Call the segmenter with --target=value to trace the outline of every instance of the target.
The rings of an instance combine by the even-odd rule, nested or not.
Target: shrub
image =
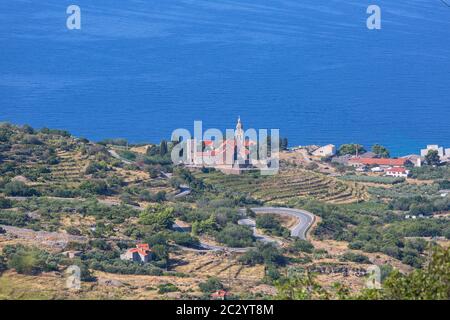
[[[365,182],[371,183],[388,184],[397,184],[405,182],[405,178],[399,177],[374,176],[358,175],[346,175],[341,177],[341,179],[348,181]]]
[[[135,161],[137,156],[136,155],[135,153],[127,150],[125,151],[120,151],[118,152],[121,157],[130,161]]]
[[[224,288],[223,284],[221,282],[218,278],[214,277],[211,277],[206,280],[208,281],[199,284],[199,287],[202,292],[205,293],[209,294],[222,289]]]
[[[94,248],[96,248],[102,250],[111,250],[111,247],[105,240],[101,239],[96,239],[92,240],[88,243]]]
[[[12,211],[0,211],[0,224],[9,225],[18,227],[22,227],[26,225],[30,220],[30,219],[25,213]]]
[[[179,245],[191,247],[200,245],[199,244],[199,242],[198,238],[192,237],[189,233],[181,232],[175,232],[171,234],[171,237],[174,242]]]
[[[258,215],[256,218],[256,224],[257,228],[272,230],[278,230],[282,227],[280,223],[276,218],[271,215],[267,214],[262,214],[264,215]]]
[[[81,235],[81,231],[77,228],[72,226],[70,226],[65,229],[68,234],[73,235],[79,236]]]
[[[450,165],[445,165],[447,166],[440,166],[436,167],[430,166],[415,167],[411,169],[410,176],[417,179],[422,180],[447,179],[445,180],[450,179]]]
[[[299,252],[312,253],[314,249],[314,247],[311,243],[306,240],[296,239],[291,245],[289,248],[290,251]]]
[[[449,190],[450,188],[450,180],[441,180],[443,181],[439,181],[439,188],[442,189]]]
[[[219,242],[223,243],[230,247],[247,247],[252,245],[254,240],[253,231],[249,227],[245,226],[232,224],[230,223],[225,226],[221,231],[217,233],[216,238]]]
[[[251,265],[251,266],[259,264],[264,264],[267,266],[279,265],[283,265],[287,262],[284,257],[281,253],[279,249],[270,243],[258,243],[256,248],[251,249],[239,258],[239,262],[246,265]]]
[[[8,209],[12,207],[12,202],[10,200],[3,197],[0,197],[0,209]]]
[[[101,171],[107,171],[108,169],[108,167],[106,163],[104,162],[92,162],[86,167],[85,172],[85,174],[89,175]]]
[[[36,196],[40,194],[35,190],[36,189],[31,188],[24,183],[20,181],[12,181],[8,183],[7,183],[4,188],[4,193],[8,196],[14,196],[25,197]]]
[[[57,264],[53,262],[50,262],[50,255],[46,252],[39,249],[21,246],[14,247],[10,247],[3,251],[7,251],[8,268],[15,269],[19,274],[36,275],[45,271],[50,271],[57,270]]]
[[[368,257],[364,255],[348,251],[343,254],[341,258],[343,259],[341,260],[349,261],[362,264],[369,264],[371,263]]]
[[[7,264],[5,259],[1,254],[0,257],[0,277],[2,273],[7,270]]]
[[[40,141],[38,137],[32,135],[28,135],[24,137],[23,142],[24,144],[35,145],[41,145],[43,144],[41,140]]]
[[[261,254],[260,252],[259,252],[255,249],[250,249],[238,259],[239,262],[245,265],[253,266],[258,264],[262,264],[264,263],[264,259]]]
[[[87,180],[89,181],[85,181],[80,185],[80,189],[87,192],[92,194],[103,195],[109,195],[112,193],[107,184],[104,180]]]
[[[165,283],[167,284],[162,284],[158,285],[158,293],[161,294],[172,292],[176,292],[181,290],[175,285],[171,283]]]
[[[446,227],[448,228],[444,229],[443,234],[443,236],[447,237],[445,238],[450,240],[450,227]]]

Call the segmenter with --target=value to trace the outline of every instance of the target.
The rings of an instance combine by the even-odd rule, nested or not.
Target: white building
[[[447,156],[450,156],[450,149],[444,149],[444,148],[437,145],[427,145],[427,148],[425,149],[421,149],[421,156],[424,157],[428,154],[428,152],[432,150],[437,151],[440,158],[444,158],[447,154]]]
[[[407,178],[409,174],[409,170],[406,169],[402,167],[395,167],[387,169],[385,175],[387,176],[396,177],[400,177]]]
[[[336,153],[336,149],[335,145],[331,144],[328,144],[328,145],[320,147],[314,151],[312,153],[313,156],[324,157],[334,156]]]

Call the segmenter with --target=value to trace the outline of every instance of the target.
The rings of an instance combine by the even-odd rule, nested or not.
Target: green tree
[[[390,157],[390,153],[388,149],[382,145],[376,144],[372,146],[372,152],[376,154],[378,156],[376,157],[384,158],[388,158]]]
[[[361,154],[367,151],[365,149],[362,145],[357,144],[344,144],[340,146],[338,153],[340,155],[352,155]]]
[[[280,138],[279,143],[280,150],[287,150],[288,148],[288,139],[286,138]]]
[[[168,152],[168,146],[167,141],[163,140],[162,140],[160,144],[160,154],[161,156],[165,156]]]
[[[276,285],[278,292],[277,298],[285,300],[326,299],[332,298],[341,299],[384,300],[450,300],[450,248],[444,248],[439,246],[435,246],[429,249],[431,254],[429,263],[422,269],[417,269],[408,274],[403,274],[396,270],[385,270],[388,274],[386,278],[382,283],[381,289],[366,289],[355,295],[351,295],[347,289],[343,288],[335,287],[335,292],[329,292],[316,282],[312,274],[307,272],[303,275],[281,279]]]
[[[383,285],[381,296],[384,299],[419,300],[450,300],[450,248],[445,249],[436,245],[431,251],[431,258],[429,264],[423,269],[415,270],[409,274],[405,275],[398,271],[394,271],[388,277]]]
[[[276,298],[280,300],[301,300],[324,299],[329,299],[330,296],[328,292],[315,280],[315,276],[308,272],[306,272],[302,275],[293,277],[285,278],[277,282],[276,286],[278,293]]]
[[[426,156],[425,155],[425,160],[428,165],[436,166],[440,164],[440,158],[438,152],[439,151],[433,150],[429,150]]]
[[[146,225],[150,225],[154,226],[158,229],[167,229],[171,228],[174,222],[174,209],[169,207],[165,208],[161,206],[154,208],[149,206],[145,211],[141,213],[139,219],[141,224]]]
[[[246,247],[251,246],[254,240],[253,232],[248,226],[237,225],[229,223],[217,234],[216,239],[220,242],[225,244],[231,247]]]
[[[208,219],[200,221],[194,221],[192,225],[192,230],[191,230],[193,235],[197,235],[205,233],[211,233],[218,229],[218,227],[215,216],[214,215],[210,215]]]
[[[158,261],[158,266],[160,267],[167,268],[167,267],[169,263],[169,249],[167,245],[157,244],[152,247],[152,254],[154,259]]]
[[[10,253],[7,258],[8,262],[8,268],[16,270],[19,274],[35,275],[45,271],[57,270],[57,265],[51,261],[50,257],[48,253],[39,249],[21,246],[16,247],[7,249]]]

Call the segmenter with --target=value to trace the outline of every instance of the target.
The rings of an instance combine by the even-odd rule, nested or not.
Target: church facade
[[[191,167],[199,167],[214,168],[228,174],[240,174],[245,171],[258,169],[251,164],[250,157],[251,152],[257,148],[257,142],[246,138],[243,126],[239,116],[234,133],[234,137],[226,137],[225,139],[216,141],[210,140],[197,141],[196,139],[191,139],[187,140],[185,149],[186,153],[184,164]]]

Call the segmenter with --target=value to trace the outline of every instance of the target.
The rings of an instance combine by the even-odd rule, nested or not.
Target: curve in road
[[[251,208],[252,211],[256,213],[267,214],[275,214],[292,216],[298,219],[298,223],[291,228],[291,236],[306,240],[306,236],[307,232],[315,221],[315,215],[305,210],[280,207],[260,207],[258,208]],[[235,248],[223,246],[211,245],[200,241],[200,248],[189,248],[181,246],[184,249],[194,251],[220,251],[241,252],[245,252],[252,248]],[[253,230],[255,236],[258,241],[275,243],[279,245],[280,241],[279,240],[266,235],[262,235],[257,233],[254,219],[244,218],[240,220],[238,224],[250,226]],[[180,231],[184,230],[175,224],[174,227]]]
[[[306,240],[306,236],[307,232],[314,222],[316,217],[311,213],[305,210],[289,208],[279,207],[262,207],[258,208],[252,208],[251,210],[257,214],[260,213],[268,213],[275,214],[292,216],[300,220],[296,225],[291,228],[291,237],[297,237],[303,240]]]

